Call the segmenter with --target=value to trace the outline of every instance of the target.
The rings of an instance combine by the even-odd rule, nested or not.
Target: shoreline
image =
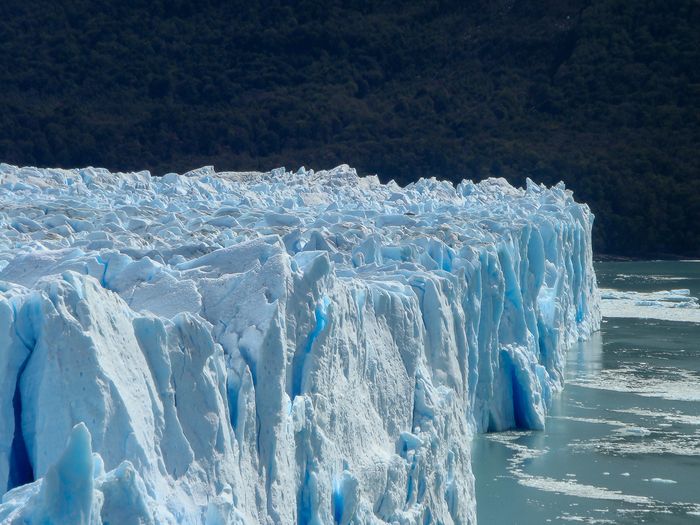
[[[700,261],[700,256],[693,256],[670,254],[650,254],[646,256],[629,256],[610,254],[599,254],[593,253],[593,262],[638,262],[661,261]]]

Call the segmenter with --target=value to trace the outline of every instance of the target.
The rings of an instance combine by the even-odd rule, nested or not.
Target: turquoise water
[[[565,387],[555,400],[543,432],[516,432],[479,436],[474,441],[473,460],[476,483],[478,520],[480,524],[603,523],[700,524],[700,323],[654,320],[654,309],[639,313],[649,318],[605,318],[600,332],[590,340],[571,348],[568,354]],[[647,292],[684,288],[697,298],[700,294],[700,262],[644,262],[640,263],[603,263],[596,266],[600,287]],[[615,312],[614,304],[608,304],[608,311]]]

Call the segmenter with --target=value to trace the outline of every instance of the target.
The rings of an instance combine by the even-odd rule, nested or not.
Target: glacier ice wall
[[[1,523],[204,523],[211,525],[238,523],[476,523],[469,443],[474,432],[543,427],[547,405],[561,384],[565,347],[599,328],[600,316],[591,252],[592,214],[561,185],[549,189],[528,181],[527,189],[515,189],[499,178],[454,186],[430,178],[405,187],[359,176],[346,166],[322,172],[218,173],[207,167],[182,175],[150,176],[148,172],[122,174],[92,168],[77,170],[22,168],[1,164],[0,169],[0,481]]]

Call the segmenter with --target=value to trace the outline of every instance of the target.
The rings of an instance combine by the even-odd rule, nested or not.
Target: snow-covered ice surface
[[[526,190],[515,189],[499,178],[454,186],[431,179],[404,187],[359,177],[347,165],[323,172],[216,173],[210,168],[156,178],[147,173],[113,174],[101,169],[49,170],[0,165],[0,467],[0,523],[208,523],[475,523],[475,502],[469,443],[474,432],[541,428],[552,392],[561,387],[565,348],[599,328],[600,316],[590,242],[592,215],[561,185],[548,189],[529,182]]]

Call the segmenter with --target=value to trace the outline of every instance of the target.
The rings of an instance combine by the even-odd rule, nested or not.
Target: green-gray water
[[[476,482],[478,519],[480,524],[605,523],[630,523],[687,524],[700,522],[700,327],[699,323],[664,320],[669,312],[676,318],[694,319],[699,310],[693,308],[683,309],[662,301],[659,305],[639,307],[639,318],[604,318],[601,331],[590,340],[571,348],[568,354],[565,389],[555,399],[544,432],[517,432],[479,436],[475,439],[473,457]],[[700,262],[628,262],[596,264],[599,287],[645,293],[667,290],[687,289],[674,295],[700,297]],[[608,301],[605,306],[611,315],[619,312],[614,301]]]

